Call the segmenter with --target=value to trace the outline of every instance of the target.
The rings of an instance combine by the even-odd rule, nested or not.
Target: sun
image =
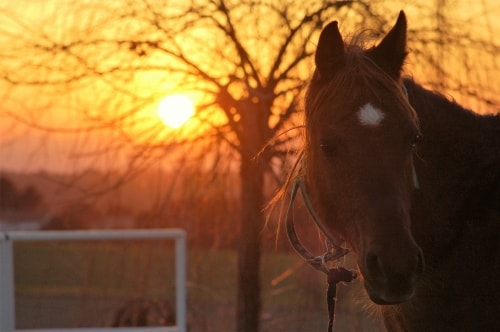
[[[165,125],[171,128],[179,128],[184,124],[191,118],[194,113],[194,105],[191,99],[185,95],[181,94],[173,94],[165,97],[161,99],[158,105],[157,109],[157,113],[160,118]]]

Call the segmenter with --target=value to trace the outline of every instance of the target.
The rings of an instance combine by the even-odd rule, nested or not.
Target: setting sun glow
[[[158,115],[164,124],[171,128],[178,128],[188,121],[190,117],[194,114],[194,106],[192,101],[187,96],[180,94],[173,94],[168,96],[167,96],[160,100],[157,111]]]

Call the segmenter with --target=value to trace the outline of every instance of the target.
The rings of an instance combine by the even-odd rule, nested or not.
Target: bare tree
[[[263,207],[266,201],[264,190],[266,176],[282,166],[282,158],[293,145],[294,134],[279,135],[297,125],[301,93],[313,68],[311,57],[318,32],[327,21],[337,19],[347,27],[360,26],[378,31],[384,31],[393,18],[382,15],[385,7],[366,1],[307,1],[253,1],[208,0],[204,1],[128,0],[116,4],[90,0],[57,6],[32,22],[6,10],[1,12],[7,22],[3,35],[10,47],[0,52],[1,68],[0,75],[4,83],[12,87],[42,91],[51,104],[57,95],[72,96],[69,104],[49,105],[53,108],[65,106],[76,112],[79,122],[77,127],[51,126],[50,121],[39,114],[20,116],[12,106],[5,111],[8,116],[53,133],[77,132],[85,134],[85,146],[78,147],[86,158],[121,158],[128,167],[121,182],[162,159],[179,160],[219,175],[236,168],[239,174],[241,210],[238,219],[239,223],[237,331],[258,331],[260,304],[260,275],[261,235],[264,225]],[[174,132],[168,132],[143,112],[165,94],[173,90],[196,94],[200,100],[196,116],[198,126]],[[413,31],[417,59],[436,65],[440,60],[429,55],[427,46],[436,29]],[[457,41],[450,35],[448,40],[431,40],[435,44]],[[105,131],[108,139],[95,142],[94,137],[101,137]],[[499,49],[494,43],[487,43],[493,52]],[[474,41],[467,35],[467,43]],[[190,152],[180,154],[179,149]]]

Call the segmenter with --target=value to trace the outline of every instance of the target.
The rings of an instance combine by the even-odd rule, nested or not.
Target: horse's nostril
[[[377,277],[381,275],[382,274],[382,270],[381,263],[377,255],[373,254],[367,254],[366,259],[366,264],[368,271],[373,277]]]

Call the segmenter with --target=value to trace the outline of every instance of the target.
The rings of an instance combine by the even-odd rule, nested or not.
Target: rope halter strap
[[[340,246],[343,241],[328,234],[319,219],[313,207],[308,193],[301,177],[299,177],[294,181],[291,192],[290,199],[285,219],[286,219],[286,229],[288,238],[292,246],[301,257],[314,268],[327,274],[329,273],[328,271],[327,262],[337,260],[346,255],[350,251],[347,249]],[[311,217],[326,239],[326,244],[327,250],[322,256],[315,256],[306,249],[301,243],[297,235],[293,217],[289,217],[299,189],[302,195],[304,203]]]
[[[309,264],[314,268],[327,274],[328,287],[326,296],[327,300],[329,319],[328,328],[327,332],[332,332],[335,318],[336,290],[336,285],[340,282],[351,282],[357,275],[356,271],[348,270],[342,267],[336,268],[328,268],[327,262],[338,260],[349,252],[348,248],[341,247],[343,240],[332,236],[327,232],[313,208],[306,186],[301,177],[297,177],[293,184],[286,216],[286,229],[288,238],[292,246],[299,255]],[[311,217],[326,239],[326,252],[320,256],[315,256],[308,251],[301,243],[296,232],[293,217],[288,216],[291,211],[299,189],[302,195],[304,203]]]

